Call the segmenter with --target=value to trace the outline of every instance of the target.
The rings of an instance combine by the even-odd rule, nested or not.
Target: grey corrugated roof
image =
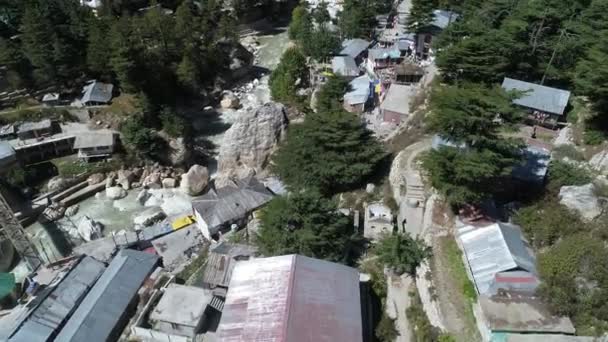
[[[358,39],[351,39],[345,40],[342,44],[343,48],[339,55],[349,56],[353,58],[357,57],[364,51],[368,48],[371,43],[365,40],[356,38]]]
[[[508,78],[505,78],[501,87],[508,91],[514,90],[524,92],[524,94],[519,98],[513,101],[515,104],[540,111],[559,115],[563,115],[565,109],[568,103],[570,95],[569,91],[540,85]]]
[[[273,198],[273,194],[269,191],[254,177],[249,177],[242,180],[238,180],[234,184],[220,188],[211,190],[206,194],[193,200],[192,205],[206,223],[210,229],[218,227],[226,223],[242,217],[247,213],[258,208],[268,202]]]
[[[289,342],[336,341],[361,342],[363,337],[359,279],[359,273],[356,269],[335,263],[296,255],[287,255],[275,257],[255,259],[238,263],[233,273],[217,334],[222,342],[261,341]]]
[[[52,124],[51,120],[49,119],[45,119],[37,122],[25,122],[19,126],[18,131],[19,133],[23,132],[47,129],[51,128]]]
[[[16,153],[15,151],[9,142],[4,141],[0,141],[0,165],[8,164],[11,163],[16,160]]]
[[[370,49],[368,53],[368,58],[373,60],[390,58],[395,59],[397,59],[401,57],[401,51],[395,46],[394,46],[390,48],[380,48]]]
[[[512,175],[513,177],[523,181],[541,183],[543,182],[548,171],[549,164],[551,159],[551,155],[549,151],[540,147],[528,146],[523,151],[523,163],[514,167],[512,171]]]
[[[0,136],[5,136],[15,134],[15,125],[13,124],[8,124],[1,127],[0,128]]]
[[[110,131],[100,131],[98,132],[89,132],[80,134],[76,136],[73,148],[76,149],[98,147],[113,146],[115,139],[114,133]]]
[[[371,92],[370,86],[371,80],[367,75],[363,75],[354,79],[350,82],[350,86],[351,90],[344,95],[344,101],[351,105],[365,103],[369,99]]]
[[[158,257],[152,254],[128,249],[123,249],[117,254],[108,267],[74,313],[72,317],[66,324],[54,341],[59,342],[98,342],[106,341],[116,335],[116,327],[121,324],[120,319],[137,293],[144,281],[157,265]]]
[[[105,268],[104,264],[90,257],[86,256],[73,268],[69,272],[54,289],[51,290],[45,298],[40,301],[39,305],[34,308],[22,325],[13,335],[8,341],[13,342],[48,341],[54,333],[55,334],[64,321],[68,319],[102,273]]]
[[[257,252],[257,248],[249,245],[235,244],[224,242],[222,242],[210,251],[206,265],[202,281],[205,286],[212,287],[220,286],[227,287],[229,286],[232,273],[234,268],[238,261],[247,260]]]
[[[93,102],[107,103],[112,99],[112,95],[113,85],[96,81],[94,81],[83,88],[83,96],[81,100],[82,103]]]
[[[536,274],[535,258],[530,252],[524,243],[522,234],[519,227],[508,223],[498,222],[485,227],[466,226],[458,230],[458,236],[464,248],[466,257],[477,288],[480,294],[485,294],[489,291],[496,274],[502,272],[514,270],[523,270]]]
[[[359,76],[359,70],[354,59],[349,56],[335,56],[332,60],[332,70],[334,74],[344,76]]]
[[[385,98],[380,107],[382,110],[386,110],[402,114],[409,114],[409,99],[412,97],[408,95],[416,88],[406,85],[392,84],[388,90]]]

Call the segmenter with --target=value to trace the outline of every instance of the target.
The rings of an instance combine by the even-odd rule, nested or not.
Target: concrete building
[[[254,177],[252,176],[234,182],[222,188],[212,189],[204,195],[195,199],[192,201],[193,213],[197,220],[197,224],[205,238],[209,239],[230,230],[233,224],[237,226],[243,225],[254,211],[270,201],[274,196],[269,190]]]
[[[96,81],[92,81],[92,82],[83,87],[83,95],[81,99],[81,103],[86,106],[104,105],[109,103],[112,98],[112,94],[114,86],[112,84],[104,83]]]
[[[376,48],[368,50],[368,56],[366,62],[366,67],[369,72],[372,73],[376,72],[379,69],[385,68],[399,64],[402,60],[401,51],[395,46],[388,48]]]
[[[74,143],[73,149],[78,151],[78,157],[87,161],[92,158],[103,158],[111,156],[115,150],[117,138],[117,134],[111,131],[92,131],[94,132],[83,133],[76,136]]]
[[[38,139],[51,136],[56,130],[55,129],[56,125],[49,119],[45,119],[37,122],[26,122],[21,124],[18,128],[17,136],[22,140],[33,139]]]
[[[364,208],[365,212],[364,225],[364,238],[371,240],[378,240],[385,234],[392,234],[394,227],[394,219],[390,209],[381,202],[373,202],[375,203],[366,204]]]
[[[18,319],[13,321],[13,327],[5,330],[9,333],[4,336],[0,336],[0,340],[14,342],[38,342],[53,341],[64,324],[73,314],[83,299],[105,270],[104,264],[88,256],[85,256],[77,259],[76,263],[66,270],[58,275],[56,279],[52,281],[51,285],[43,289],[31,302],[24,306],[24,310]],[[3,318],[2,324],[7,323]]]
[[[372,91],[372,86],[371,79],[367,75],[363,75],[354,79],[350,82],[350,86],[351,90],[344,95],[343,100],[343,108],[347,111],[360,114],[365,112],[367,105],[371,99]]]
[[[408,117],[410,109],[409,99],[412,97],[415,92],[415,88],[416,87],[398,84],[392,84],[388,90],[380,106],[380,111],[384,122],[390,122],[398,125]]]
[[[361,342],[363,338],[362,310],[358,270],[343,265],[297,255],[286,255],[276,257],[255,259],[238,263],[234,270],[218,330],[219,340],[225,342],[288,342],[337,341]]]
[[[117,340],[131,316],[138,300],[138,292],[145,281],[157,266],[159,258],[153,254],[123,248],[114,258],[105,271],[57,336],[55,342],[94,342],[113,341]]]
[[[502,84],[502,88],[508,91],[517,91],[523,94],[512,102],[519,106],[526,108],[530,111],[530,119],[536,123],[554,126],[559,120],[563,118],[570,96],[570,91],[559,89],[517,80],[509,78],[505,78]]]
[[[195,287],[174,284],[170,284],[164,291],[158,303],[150,313],[149,319],[153,330],[169,335],[168,341],[178,341],[178,337],[186,337],[190,339],[180,339],[184,341],[192,341],[195,336],[200,333],[204,320],[205,313],[213,298],[211,291]]]
[[[8,124],[0,127],[0,140],[7,140],[16,138],[17,136],[16,128],[14,124]]]

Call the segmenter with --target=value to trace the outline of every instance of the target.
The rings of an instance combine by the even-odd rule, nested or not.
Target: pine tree
[[[328,112],[337,111],[342,109],[342,103],[344,94],[349,90],[349,82],[343,77],[339,76],[335,76],[329,78],[325,84],[321,88],[317,96],[317,102],[316,107],[318,112]]]
[[[7,68],[6,78],[12,89],[17,89],[29,85],[31,75],[29,74],[30,67],[25,57],[23,56],[19,47],[15,42],[0,37],[0,65],[6,66]]]
[[[107,34],[111,26],[108,19],[102,18],[99,19],[95,18],[90,21],[89,26],[87,54],[87,64],[89,69],[93,74],[99,76],[111,74],[110,63],[111,51],[108,47],[110,43]]]
[[[53,28],[48,18],[42,11],[40,7],[30,3],[25,10],[22,21],[22,27],[23,33],[22,38],[24,54],[34,68],[33,73],[34,79],[38,85],[44,85],[55,81],[57,72],[53,63],[54,49],[52,44],[56,41]]]
[[[319,193],[312,191],[305,191],[291,194],[287,196],[275,197],[261,212],[261,227],[255,239],[257,245],[262,253],[267,256],[290,254],[294,253],[316,258],[339,262],[349,261],[350,247],[355,241],[353,237],[355,233],[349,218],[338,212],[336,204],[331,200],[322,197]]]
[[[324,25],[321,25],[311,32],[308,37],[304,38],[301,42],[303,49],[307,55],[318,61],[322,61],[337,51],[341,46],[339,38]]]
[[[114,23],[110,32],[110,44],[112,52],[110,60],[110,63],[122,89],[127,92],[132,92],[137,90],[136,72],[137,66],[137,54],[134,46],[135,42],[130,38],[133,36],[132,31],[131,24],[128,17],[123,17]]]
[[[332,194],[336,192],[360,185],[365,179],[371,175],[378,163],[385,155],[381,146],[355,115],[342,110],[327,112],[309,113],[303,124],[295,125],[291,127],[286,139],[280,147],[273,159],[275,165],[274,170],[288,186],[292,190],[315,188],[325,193]]]
[[[270,77],[269,83],[273,99],[286,104],[297,105],[302,101],[297,94],[297,89],[301,87],[305,87],[307,83],[308,69],[306,62],[306,58],[297,47],[292,47],[285,51],[278,66],[272,73]]]
[[[581,60],[576,67],[575,78],[576,89],[582,94],[589,96],[595,107],[603,113],[607,112],[606,107],[608,104],[608,66],[606,62],[608,59],[608,30],[602,32],[600,39],[587,53],[586,58]]]
[[[199,66],[200,62],[198,62],[192,50],[192,47],[188,47],[184,53],[182,59],[179,64],[177,68],[176,73],[179,83],[186,89],[195,94],[201,88],[200,80],[200,71]]]
[[[308,38],[313,27],[311,18],[308,10],[305,5],[301,4],[295,8],[292,13],[292,19],[289,26],[288,30],[289,38],[294,41],[301,42]]]
[[[409,30],[413,32],[419,32],[423,28],[429,26],[433,22],[434,18],[433,11],[438,8],[438,0],[412,0],[412,4],[411,9],[409,15],[407,19],[408,24],[407,25]]]

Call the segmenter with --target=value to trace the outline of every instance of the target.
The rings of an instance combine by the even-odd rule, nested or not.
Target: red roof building
[[[363,337],[359,279],[359,272],[353,268],[334,263],[297,255],[287,255],[276,257],[255,259],[238,263],[233,272],[218,330],[219,340],[225,342],[288,342],[361,342]]]

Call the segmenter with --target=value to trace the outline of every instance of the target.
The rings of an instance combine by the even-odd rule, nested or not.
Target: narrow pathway
[[[394,342],[411,342],[411,329],[406,314],[406,310],[410,305],[411,300],[409,295],[409,291],[413,284],[412,278],[406,274],[399,277],[397,276],[388,277],[387,282],[386,312],[389,317],[395,320],[395,327],[400,334]]]

